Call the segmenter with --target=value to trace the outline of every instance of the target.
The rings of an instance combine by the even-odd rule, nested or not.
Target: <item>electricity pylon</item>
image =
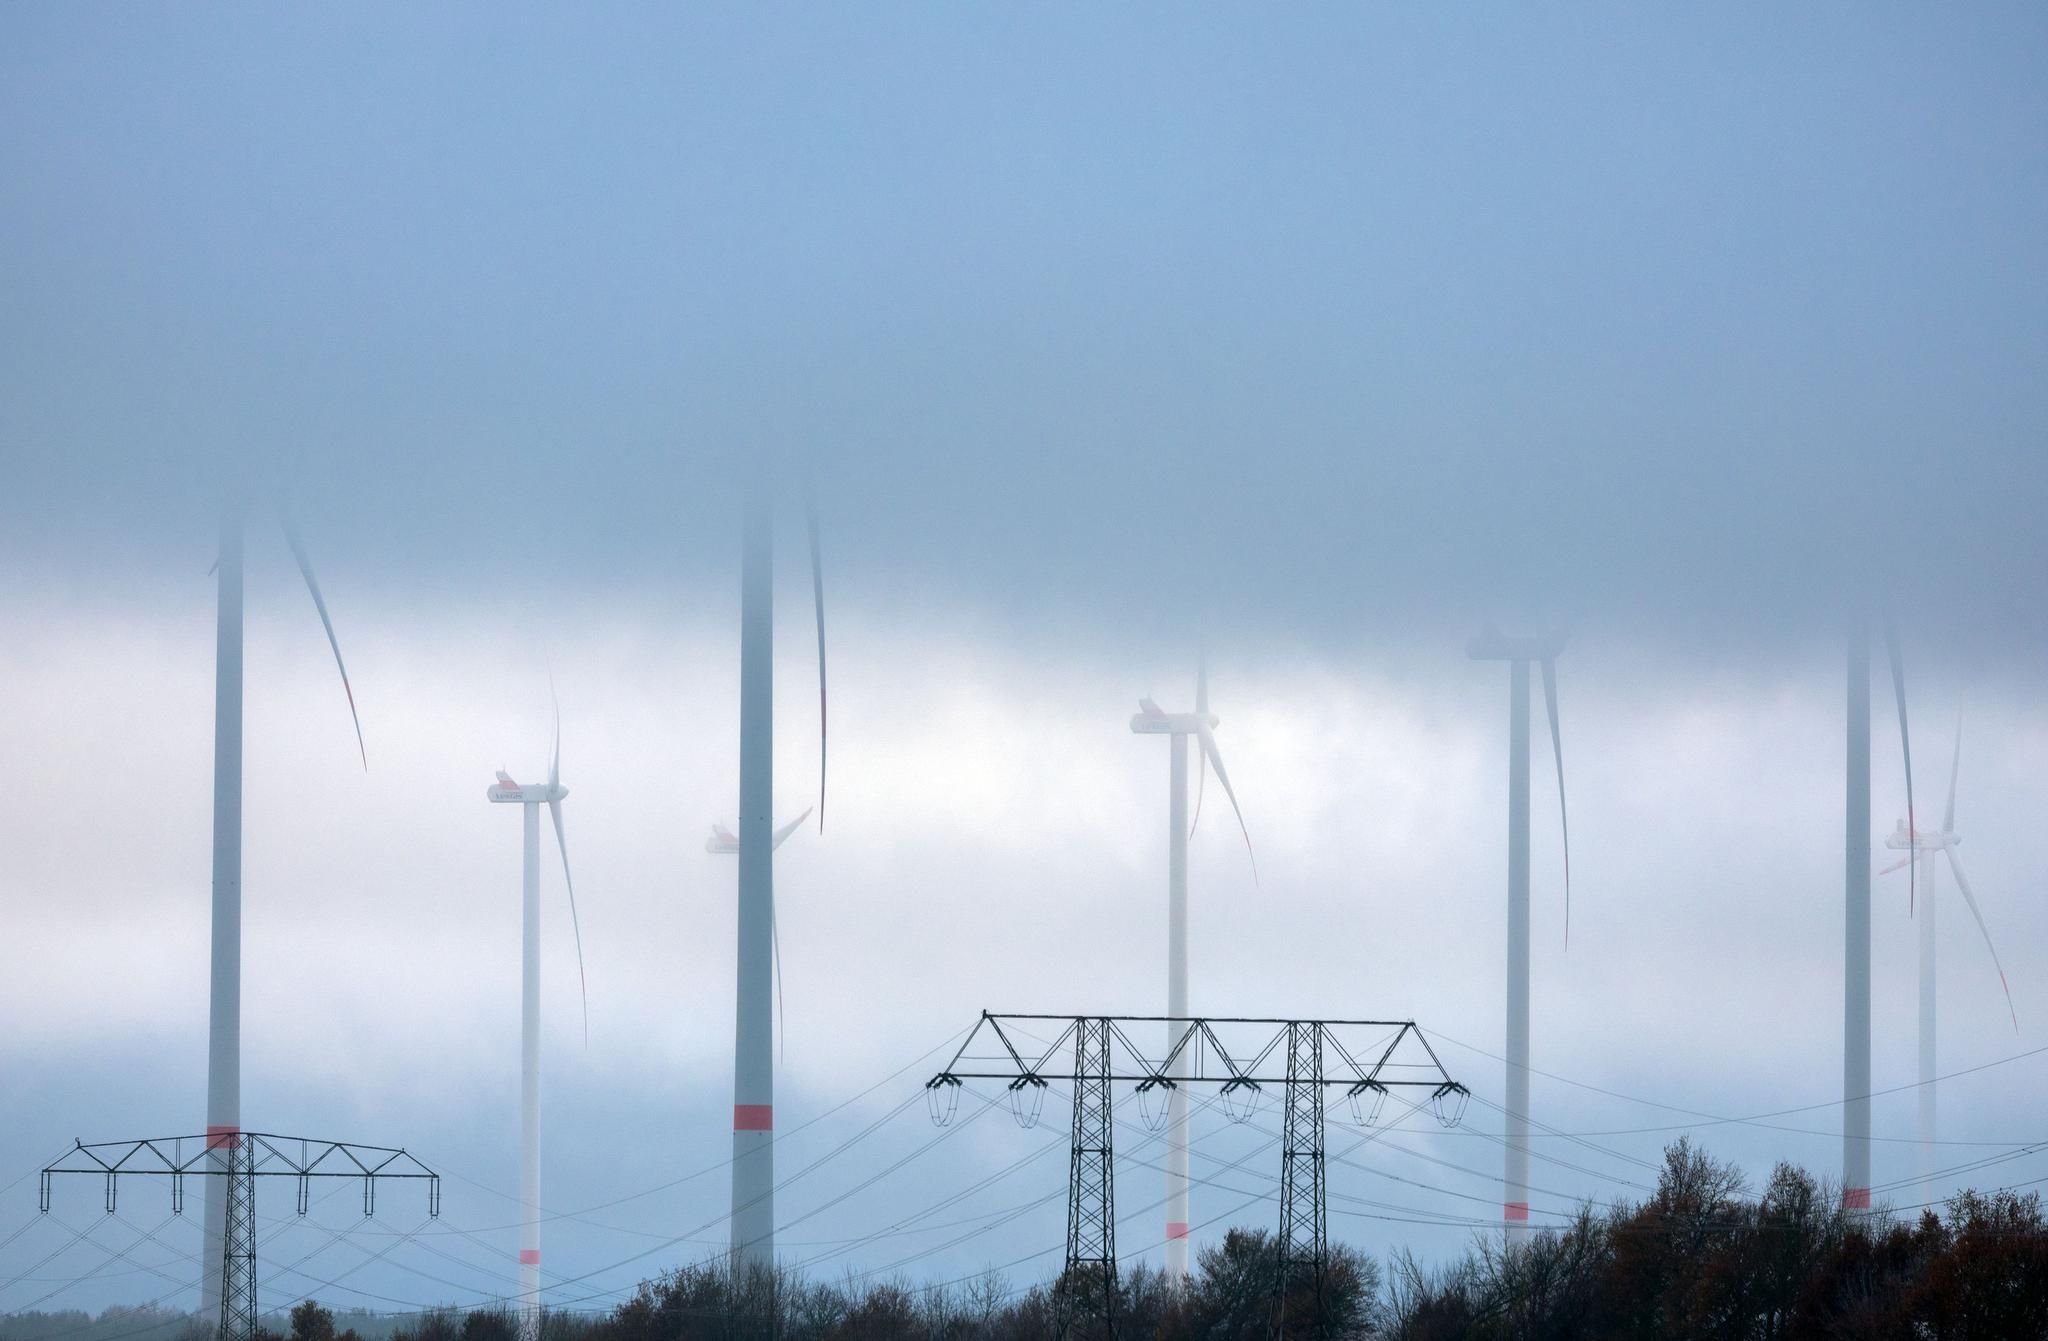
[[[1063,1337],[1074,1318],[1086,1309],[1090,1296],[1098,1298],[1112,1337],[1115,1333],[1116,1269],[1113,1164],[1113,1093],[1110,1079],[1110,1039],[1108,1021],[1097,1018],[1076,1021],[1076,1031],[1068,1225],[1065,1264],[1057,1289],[1058,1330]]]
[[[1327,1254],[1326,1161],[1323,1101],[1323,1028],[1316,1022],[1290,1022],[1286,1027],[1286,1076],[1283,1097],[1282,1170],[1278,1251],[1280,1291],[1284,1297],[1299,1278],[1307,1276],[1320,1300]]]
[[[1456,1125],[1468,1091],[1450,1077],[1414,1021],[1300,1020],[1227,1017],[1083,1016],[984,1013],[949,1063],[927,1083],[935,1121],[950,1120],[960,1087],[968,1080],[1002,1081],[1020,1110],[1034,1114],[1049,1077],[1071,1078],[1074,1086],[1067,1247],[1056,1312],[1062,1335],[1096,1296],[1096,1309],[1114,1338],[1117,1287],[1112,1132],[1113,1092],[1119,1083],[1170,1093],[1182,1084],[1216,1084],[1226,1096],[1254,1096],[1270,1087],[1280,1093],[1283,1107],[1282,1186],[1276,1294],[1283,1299],[1302,1281],[1310,1283],[1319,1307],[1328,1254],[1324,1098],[1329,1086],[1344,1086],[1352,1100],[1371,1099],[1370,1115],[1358,1104],[1362,1122],[1376,1121],[1380,1104],[1392,1089],[1426,1090],[1446,1125]],[[1166,1054],[1154,1057],[1136,1045],[1132,1034],[1165,1024]],[[1050,1022],[1065,1025],[1049,1046],[1033,1043]]]
[[[224,1177],[226,1218],[217,1341],[254,1341],[258,1316],[254,1198],[257,1178],[289,1177],[296,1180],[296,1213],[308,1214],[312,1179],[356,1178],[362,1182],[364,1216],[374,1213],[376,1183],[381,1179],[426,1180],[430,1216],[438,1217],[440,1198],[439,1177],[403,1149],[248,1132],[77,1144],[40,1175],[39,1210],[49,1213],[55,1175],[96,1174],[104,1178],[104,1210],[115,1212],[119,1177],[169,1177],[173,1214],[183,1213],[185,1179],[188,1175]]]

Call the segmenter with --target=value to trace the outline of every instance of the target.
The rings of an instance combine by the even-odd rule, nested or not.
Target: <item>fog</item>
[[[1548,745],[1534,751],[1536,1064],[1572,1081],[1715,1115],[1815,1111],[1704,1135],[1758,1172],[1782,1156],[1835,1172],[1841,1051],[1842,634],[1850,618],[1890,619],[1904,637],[1921,815],[1940,805],[1958,713],[1965,736],[1957,823],[2021,1016],[2015,1036],[1985,950],[1951,898],[1942,915],[1944,1071],[2041,1046],[2044,607],[2048,314],[2038,238],[2048,235],[2048,21],[2025,4],[1950,13],[1729,5],[1697,16],[1610,5],[1542,15],[1502,5],[1444,13],[873,9],[179,11],[13,7],[0,24],[0,658],[13,798],[0,817],[0,1186],[70,1142],[202,1126],[215,544],[223,507],[249,505],[246,1104],[251,1123],[403,1144],[491,1188],[515,1182],[518,837],[483,786],[545,768],[557,686],[592,1024],[584,1047],[558,871],[544,870],[548,1196],[562,1210],[626,1197],[723,1158],[732,1040],[734,869],[701,841],[737,804],[738,500],[757,471],[772,480],[780,525],[777,808],[793,816],[817,787],[802,505],[820,514],[834,675],[831,826],[793,838],[777,865],[786,1001],[785,1108],[801,1122],[904,1072],[807,1136],[823,1152],[909,1096],[930,1051],[985,1009],[1153,1013],[1163,1001],[1165,759],[1125,724],[1141,693],[1182,707],[1203,652],[1262,878],[1213,808],[1192,854],[1194,1002],[1206,1011],[1413,1016],[1448,1040],[1447,1065],[1500,1103],[1506,694],[1463,645],[1482,623],[1573,633],[1560,667],[1574,882],[1568,951]],[[1346,1184],[1422,1216],[1332,1224],[1367,1248],[1453,1249],[1498,1206],[1498,1113],[1476,1105],[1468,1130],[1412,1140],[1481,1174],[1404,1164],[1430,1186]],[[576,1221],[550,1227],[550,1263],[608,1289],[722,1242],[718,1174],[618,1212],[667,1251]],[[1620,1152],[1536,1167],[1547,1208],[1625,1193],[1683,1116],[1540,1080],[1540,1117]],[[792,1234],[857,1239],[1057,1136],[996,1117]],[[1914,933],[1899,876],[1877,882],[1877,1083],[1912,1079]],[[1945,1139],[2032,1142],[2044,1072],[2026,1059],[1942,1087]],[[356,684],[370,761],[363,773],[324,642],[272,518],[285,503],[303,526]],[[1057,1244],[1060,1201],[903,1268],[957,1274]],[[352,1276],[379,1308],[465,1295],[412,1264]],[[1912,1094],[1879,1101],[1879,1183],[1911,1171]],[[1874,826],[1904,811],[1895,739],[1878,713]],[[921,1140],[912,1107],[848,1160],[872,1173]],[[452,1225],[503,1226],[508,1206],[450,1182]],[[106,1273],[56,1303],[151,1297]],[[30,1217],[29,1180],[0,1195],[0,1236]],[[1140,1164],[1122,1175],[1138,1208],[1160,1180]],[[1062,1186],[1054,1156],[1014,1201]],[[62,1282],[0,1288],[10,1310]],[[792,1216],[841,1190],[803,1184]]]

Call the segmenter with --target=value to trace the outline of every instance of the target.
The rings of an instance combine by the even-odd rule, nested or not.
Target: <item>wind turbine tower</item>
[[[560,727],[557,713],[554,749],[547,784],[522,786],[501,769],[486,794],[489,802],[523,806],[522,946],[522,1036],[520,1203],[521,1207],[519,1329],[521,1341],[536,1341],[540,1320],[540,1031],[540,987],[539,808],[546,804],[558,840],[576,943],[580,986],[583,990],[584,1034],[588,1043],[587,984],[583,979],[582,951],[561,809],[569,790],[560,784]]]
[[[1508,661],[1510,668],[1508,914],[1506,1017],[1506,1125],[1503,1218],[1510,1242],[1525,1238],[1529,1223],[1528,1184],[1530,1105],[1529,668],[1532,661],[1541,667],[1558,780],[1561,826],[1564,835],[1565,935],[1568,946],[1570,906],[1568,819],[1566,810],[1555,667],[1564,637],[1509,639],[1490,626],[1468,645],[1468,655],[1475,660]]]
[[[1956,829],[1956,796],[1960,757],[1961,723],[1958,718],[1950,783],[1941,829],[1934,832],[1916,830],[1901,818],[1885,846],[1906,854],[1879,873],[1884,875],[1912,866],[1918,873],[1917,907],[1919,963],[1918,1027],[1918,1066],[1919,1148],[1923,1195],[1934,1196],[1931,1185],[1936,1175],[1937,1108],[1937,959],[1936,936],[1938,906],[1937,879],[1941,861],[1946,860],[1991,956],[2016,1030],[2018,1026],[2009,986],[1987,926],[1956,851],[1962,839]]]
[[[772,1269],[774,1265],[774,1153],[773,944],[775,936],[773,871],[774,825],[771,811],[773,787],[773,517],[765,477],[752,481],[743,505],[741,572],[741,714],[738,857],[738,912],[730,1242],[734,1265]],[[807,517],[816,622],[819,679],[820,771],[819,825],[823,829],[827,730],[825,627],[818,529],[814,512]]]
[[[1871,1099],[1871,883],[1870,666],[1867,622],[1859,616],[1850,623],[1847,659],[1845,805],[1845,916],[1843,1161],[1842,1204],[1845,1209],[1864,1210],[1870,1206],[1871,1166],[1870,1135]],[[1902,655],[1896,632],[1887,625],[1884,634],[1895,696],[1905,775],[1909,828],[1913,827],[1913,787]]]
[[[244,517],[238,502],[224,510],[215,569],[217,596],[214,779],[206,1138],[210,1164],[219,1176],[205,1177],[201,1275],[201,1317],[218,1320],[223,1309],[219,1267],[226,1250],[228,1166],[241,1138],[240,1103],[241,906],[244,665]],[[278,513],[287,542],[319,616],[343,683],[364,769],[368,770],[361,728],[341,651],[307,552],[287,512]]]
[[[1195,712],[1167,713],[1149,697],[1140,700],[1140,711],[1129,720],[1132,733],[1169,736],[1170,744],[1169,800],[1168,961],[1167,1035],[1169,1052],[1189,1015],[1187,951],[1187,846],[1191,831],[1187,801],[1188,741],[1191,736],[1200,744],[1204,768],[1213,768],[1237,816],[1249,854],[1252,844],[1212,732],[1220,720],[1209,712],[1206,663],[1198,668]],[[1170,1285],[1176,1288],[1188,1276],[1189,1174],[1186,1083],[1174,1083],[1167,1091],[1167,1133],[1165,1267]],[[1185,1081],[1177,1064],[1172,1079]],[[1251,855],[1256,883],[1256,854]]]

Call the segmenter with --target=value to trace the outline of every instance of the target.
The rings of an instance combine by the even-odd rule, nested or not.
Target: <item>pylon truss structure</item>
[[[1270,1089],[1279,1094],[1283,1117],[1278,1291],[1283,1294],[1306,1278],[1319,1295],[1327,1260],[1325,1102],[1329,1089],[1340,1086],[1360,1123],[1376,1123],[1390,1093],[1415,1094],[1413,1108],[1430,1101],[1446,1126],[1461,1120],[1469,1092],[1450,1076],[1414,1021],[1321,1020],[1233,1017],[1096,1016],[984,1013],[946,1067],[926,1082],[932,1115],[942,1126],[956,1110],[960,1091],[968,1081],[1002,1081],[1020,1120],[1035,1122],[1045,1090],[1053,1080],[1072,1083],[1074,1099],[1066,1266],[1062,1275],[1062,1331],[1077,1305],[1074,1295],[1098,1292],[1113,1331],[1116,1290],[1112,1132],[1115,1087],[1126,1083],[1142,1095],[1188,1085],[1215,1085],[1228,1111],[1248,1118],[1255,1096]],[[1169,1040],[1163,1054],[1138,1046],[1137,1033]]]
[[[222,1269],[221,1314],[217,1336],[223,1341],[251,1341],[258,1328],[254,1193],[257,1178],[294,1178],[296,1185],[296,1214],[307,1215],[314,1179],[360,1179],[365,1217],[374,1213],[376,1184],[385,1179],[425,1181],[430,1216],[439,1217],[440,1177],[403,1149],[245,1132],[77,1144],[56,1162],[40,1171],[39,1206],[43,1214],[50,1210],[54,1181],[57,1175],[97,1175],[103,1179],[104,1211],[116,1211],[119,1182],[123,1177],[168,1177],[173,1214],[184,1211],[184,1180],[189,1176],[227,1178],[227,1218]]]

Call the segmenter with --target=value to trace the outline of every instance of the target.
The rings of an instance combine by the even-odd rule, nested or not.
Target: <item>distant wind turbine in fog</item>
[[[772,802],[773,784],[773,518],[764,467],[749,485],[742,509],[739,829],[737,834],[738,912],[730,1241],[735,1264],[772,1269],[775,1263],[772,960],[775,935]],[[821,560],[816,514],[806,509],[813,590],[819,684],[820,769],[818,815],[823,830],[827,739],[826,653]]]
[[[1958,716],[1949,790],[1941,829],[1932,833],[1913,829],[1902,818],[1886,841],[1887,848],[1907,854],[1878,873],[1888,874],[1910,867],[1918,867],[1917,909],[1919,952],[1918,1086],[1920,1158],[1923,1180],[1934,1176],[1937,1132],[1936,1077],[1937,1073],[1936,932],[1938,856],[1947,861],[1966,904],[1979,929],[1997,971],[2015,1029],[2019,1027],[2010,989],[1987,926],[1954,849],[1962,842],[1955,828],[1956,794],[1960,763],[1961,720]]]
[[[1195,712],[1167,713],[1149,697],[1140,700],[1140,711],[1129,720],[1133,733],[1167,735],[1170,739],[1168,929],[1168,1000],[1166,1014],[1174,1020],[1188,1018],[1186,846],[1192,829],[1187,810],[1187,741],[1191,735],[1199,742],[1203,769],[1213,768],[1237,816],[1257,882],[1256,856],[1212,731],[1220,721],[1209,712],[1206,660],[1198,668]],[[1167,1094],[1166,1269],[1169,1281],[1176,1285],[1188,1274],[1189,1184],[1186,1086],[1171,1085]],[[1169,1049],[1180,1032],[1170,1021],[1166,1027]]]
[[[775,981],[775,1008],[778,1025],[778,1060],[783,1059],[786,1040],[786,1016],[782,994],[783,973],[779,954],[779,925],[771,907],[771,941],[773,948],[773,969]],[[706,852],[715,855],[737,855],[740,850],[740,841],[737,834],[715,821],[705,845]],[[773,833],[770,852],[776,851],[814,811],[808,807]]]
[[[1845,953],[1843,1162],[1842,1205],[1848,1209],[1867,1209],[1870,1203],[1871,1025],[1871,926],[1870,679],[1868,627],[1861,616],[1852,619],[1847,648],[1847,712],[1845,790]],[[1887,624],[1884,633],[1896,703],[1904,767],[1909,829],[1913,829],[1913,786],[1902,652],[1895,630]]]
[[[240,1021],[244,589],[244,520],[240,506],[231,505],[224,514],[214,572],[217,584],[217,626],[207,1122],[208,1149],[220,1152],[238,1145],[240,1134]],[[218,1319],[222,1306],[220,1265],[225,1252],[226,1213],[225,1178],[205,1178],[201,1301],[201,1317]],[[288,513],[279,508],[283,533],[320,619],[342,680],[365,772],[368,764],[360,722],[338,641],[306,549]]]
[[[558,841],[576,946],[586,1045],[588,1040],[587,983],[584,979],[580,935],[561,809],[568,790],[560,784],[560,722],[557,708],[553,754],[546,784],[522,786],[501,769],[486,794],[489,802],[523,805],[522,952],[522,1053],[520,1201],[521,1211],[519,1328],[522,1341],[533,1341],[538,1335],[540,1311],[540,1246],[539,1055],[540,1001],[539,806],[547,805]]]
[[[1529,805],[1529,665],[1540,664],[1557,774],[1564,849],[1565,903],[1564,935],[1568,947],[1570,922],[1569,828],[1565,797],[1555,665],[1564,644],[1564,635],[1530,639],[1508,639],[1490,625],[1467,646],[1471,659],[1510,662],[1508,929],[1506,1035],[1506,1127],[1503,1217],[1510,1239],[1524,1236],[1528,1227],[1530,992]]]

